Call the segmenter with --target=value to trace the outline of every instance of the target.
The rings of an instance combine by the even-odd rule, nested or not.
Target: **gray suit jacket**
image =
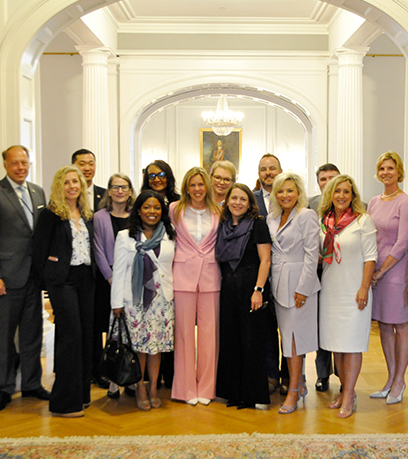
[[[22,288],[26,283],[30,274],[31,266],[33,231],[30,227],[19,198],[6,177],[0,181],[0,278],[4,281],[6,288]],[[34,227],[41,209],[45,207],[46,203],[45,193],[41,187],[32,183],[27,182],[29,192],[33,205]]]
[[[262,189],[261,189],[254,192],[254,196],[257,202],[260,213],[260,214],[266,218],[268,214],[268,210],[266,208],[264,199]]]
[[[317,210],[318,206],[320,203],[322,196],[323,195],[319,194],[310,198],[308,198],[309,204],[309,208],[313,209],[317,214]]]

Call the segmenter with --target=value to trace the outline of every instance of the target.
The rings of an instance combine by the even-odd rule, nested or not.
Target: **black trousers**
[[[68,279],[63,285],[46,284],[55,317],[55,345],[54,362],[55,380],[52,390],[50,404],[50,411],[58,413],[66,413],[82,411],[83,405],[90,402],[90,389],[92,354],[92,339],[95,284],[91,266],[79,265],[81,266],[71,266]]]
[[[16,373],[18,365],[18,357],[15,346],[15,336],[17,327],[19,327],[19,349],[22,378],[21,390],[32,390],[38,388],[41,384],[42,371],[40,357],[41,353],[43,328],[41,293],[33,278],[30,276],[25,286],[19,289],[8,289],[6,284],[7,294],[0,296],[0,390],[12,395],[15,390]]]

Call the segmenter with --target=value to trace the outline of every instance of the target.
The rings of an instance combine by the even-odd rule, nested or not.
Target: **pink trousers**
[[[215,398],[215,390],[219,344],[219,292],[186,292],[174,291],[175,303],[175,330],[174,365],[174,377],[172,389],[172,398],[185,401],[200,397],[210,399]],[[195,344],[195,325],[197,325],[197,350]]]

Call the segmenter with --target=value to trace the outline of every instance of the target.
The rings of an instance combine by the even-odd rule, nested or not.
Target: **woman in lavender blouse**
[[[406,272],[407,268],[408,224],[408,196],[399,188],[399,184],[404,178],[404,171],[401,158],[397,153],[391,151],[381,155],[377,161],[376,170],[376,177],[384,186],[384,193],[372,198],[368,207],[368,211],[377,228],[378,260],[373,277],[373,319],[378,321],[382,345],[388,371],[388,378],[382,389],[370,395],[371,398],[387,398],[387,404],[401,403],[405,385],[404,377],[408,362],[408,316]]]

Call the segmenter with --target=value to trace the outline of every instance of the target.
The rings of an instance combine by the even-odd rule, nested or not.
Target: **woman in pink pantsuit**
[[[368,207],[368,211],[377,228],[378,260],[373,278],[373,305],[372,318],[378,321],[382,346],[388,370],[388,377],[384,386],[379,390],[371,394],[370,398],[387,398],[387,404],[401,403],[405,386],[405,375],[408,363],[408,319],[407,286],[408,211],[408,196],[399,187],[399,183],[403,181],[404,175],[403,163],[399,155],[394,152],[387,152],[380,156],[377,162],[377,170],[376,177],[384,186],[384,193],[371,199]]]
[[[170,216],[177,232],[177,242],[173,268],[175,308],[175,342],[174,377],[172,389],[172,398],[185,401],[193,406],[199,403],[208,405],[215,396],[215,386],[218,349],[218,331],[220,274],[214,251],[219,220],[220,209],[213,199],[211,183],[207,173],[202,167],[194,167],[187,172],[183,180],[180,201],[170,204]],[[197,349],[195,345],[195,328],[197,324]]]

